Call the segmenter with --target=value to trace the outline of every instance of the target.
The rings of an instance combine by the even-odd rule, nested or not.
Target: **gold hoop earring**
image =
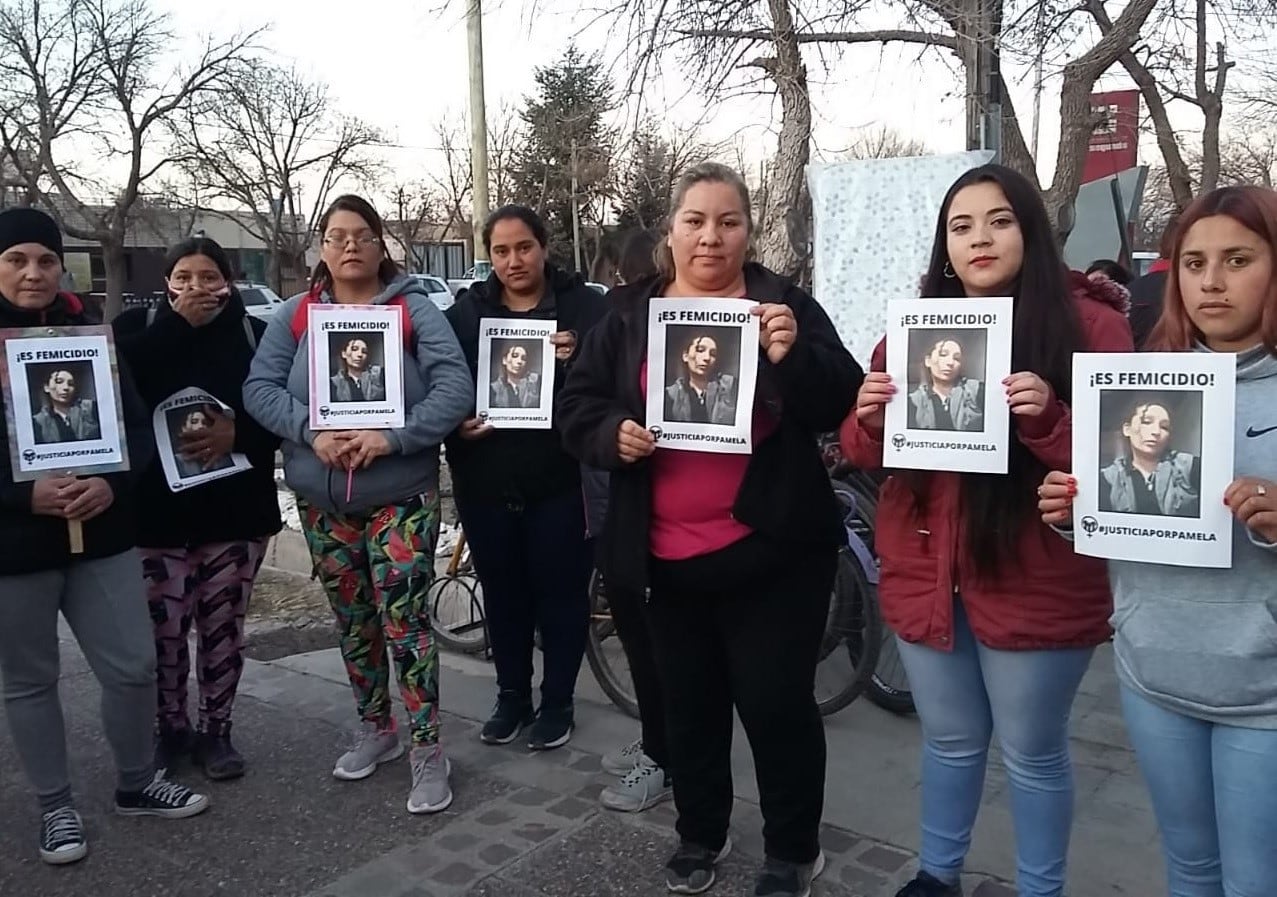
[[[943,276],[948,279],[953,279],[956,275],[951,266],[949,261],[947,260],[944,265],[943,270]]]

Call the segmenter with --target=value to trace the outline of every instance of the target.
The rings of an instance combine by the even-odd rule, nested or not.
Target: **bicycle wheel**
[[[615,626],[608,603],[606,586],[602,574],[595,569],[590,580],[590,624],[587,632],[586,655],[590,668],[603,691],[618,708],[633,718],[639,718],[639,708],[629,671],[628,660]]]
[[[828,716],[843,709],[864,693],[870,682],[881,646],[881,621],[877,605],[876,590],[853,554],[845,549],[840,552],[822,654],[816,673],[816,698],[822,716]],[[831,683],[828,692],[822,683]]]
[[[480,588],[477,578],[467,575],[450,575],[444,574],[432,584],[427,597],[432,628],[440,644],[453,650],[465,653],[481,653],[488,648],[488,638]]]
[[[915,713],[916,709],[904,667],[898,649],[895,632],[884,623],[882,628],[883,638],[876,668],[869,684],[868,695],[871,701],[883,709],[898,715],[909,715]]]

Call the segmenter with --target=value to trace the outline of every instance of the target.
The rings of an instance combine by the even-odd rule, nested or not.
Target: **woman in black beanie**
[[[156,645],[158,672],[156,766],[172,769],[190,752],[211,780],[234,779],[244,774],[245,762],[230,740],[232,706],[243,665],[244,620],[254,581],[271,536],[281,529],[273,460],[280,440],[263,428],[243,410],[242,386],[266,323],[249,316],[233,284],[231,266],[223,247],[208,238],[192,238],[172,248],[166,262],[167,299],[155,309],[132,309],[115,320],[114,327],[121,355],[129,362],[148,410],[184,393],[199,404],[178,407],[157,418],[156,442],[166,437],[174,449],[169,471],[158,457],[145,472],[138,491],[141,514],[139,538]],[[194,731],[187,714],[188,632],[194,623],[198,639],[199,718]],[[197,427],[184,419],[196,410]],[[181,475],[194,469],[198,476],[192,481]],[[236,455],[252,466],[232,464]]]
[[[208,807],[208,799],[156,774],[152,757],[152,724],[155,702],[155,655],[136,545],[131,494],[151,458],[148,417],[122,360],[117,367],[131,471],[98,476],[49,476],[33,482],[14,482],[8,442],[16,436],[0,423],[0,661],[6,715],[17,754],[37,794],[41,811],[40,858],[55,865],[75,862],[88,854],[83,825],[73,805],[67,766],[66,739],[59,697],[58,616],[65,616],[102,688],[102,723],[119,773],[114,805],[118,814],[178,818],[196,815]],[[0,328],[73,327],[94,324],[75,295],[57,292],[63,272],[61,234],[49,215],[21,207],[0,213]],[[83,552],[71,553],[67,521],[82,523]]]

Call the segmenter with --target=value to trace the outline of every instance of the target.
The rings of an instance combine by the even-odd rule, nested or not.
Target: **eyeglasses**
[[[352,241],[360,247],[367,247],[380,244],[381,239],[372,233],[366,232],[358,234],[349,234],[334,231],[325,236],[322,241],[325,246],[333,247],[338,246],[344,247]]]

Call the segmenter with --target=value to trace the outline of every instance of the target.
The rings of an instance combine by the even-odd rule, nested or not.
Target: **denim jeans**
[[[1170,897],[1269,897],[1277,893],[1277,731],[1216,724],[1186,716],[1156,705],[1129,688],[1122,687],[1122,703],[1126,725],[1151,796],[1164,847]]]
[[[947,883],[957,883],[969,847],[982,796],[989,744],[996,727],[1009,782],[1017,853],[1017,883],[1020,897],[1061,897],[1073,814],[1074,787],[1067,737],[1071,704],[1094,651],[1089,648],[1015,651],[994,650],[976,642],[959,598],[955,596],[953,652],[945,652],[900,640],[900,649],[923,730],[921,870]]]

